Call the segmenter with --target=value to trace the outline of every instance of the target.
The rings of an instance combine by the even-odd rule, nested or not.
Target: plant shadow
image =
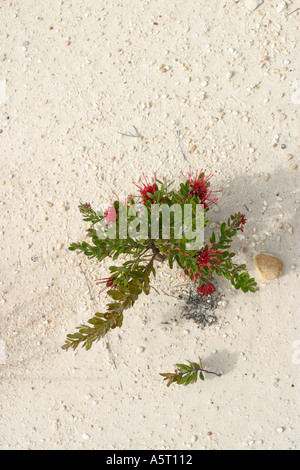
[[[299,251],[300,228],[299,219],[300,197],[300,189],[298,172],[292,171],[288,168],[279,168],[270,174],[261,173],[254,175],[243,174],[229,180],[222,180],[217,178],[213,185],[221,187],[217,212],[212,209],[209,214],[211,221],[217,226],[212,230],[218,232],[218,222],[227,220],[234,211],[244,213],[247,220],[244,230],[239,237],[235,237],[232,244],[232,249],[237,255],[237,262],[245,262],[250,270],[254,269],[253,256],[262,252],[272,254],[280,257],[284,264],[283,277],[289,270],[289,266],[295,264]],[[210,235],[211,230],[207,230],[205,236],[206,242]]]
[[[214,372],[218,374],[225,375],[231,372],[235,367],[237,363],[239,356],[239,352],[230,352],[226,349],[222,349],[224,350],[219,351],[207,357],[203,361],[203,368],[209,371]],[[206,380],[211,380],[217,376],[213,374],[206,374],[205,376]]]

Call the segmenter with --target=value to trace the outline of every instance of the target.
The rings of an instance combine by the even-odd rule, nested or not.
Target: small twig
[[[109,342],[107,340],[106,344],[106,348],[108,351],[110,355],[111,359],[112,362],[115,369],[116,371],[118,368],[116,364],[116,362],[113,355]],[[119,380],[120,386],[121,391],[123,392],[123,388],[121,380]]]
[[[168,296],[171,297],[178,299],[178,296],[172,295],[167,293],[162,289],[160,290],[164,293],[163,294]]]
[[[142,134],[141,136],[136,127],[136,126],[133,125],[134,130],[136,131],[136,135],[139,137],[142,137]]]
[[[147,246],[137,257],[133,262],[133,265],[135,265],[136,261],[137,261],[151,249],[153,254],[152,257],[153,258],[159,261],[163,262],[165,259],[166,258],[165,255],[161,254],[159,251],[159,250],[154,243],[155,242],[150,242]]]
[[[77,263],[78,266],[81,272],[84,277],[89,293],[90,299],[94,304],[94,300],[95,300],[90,287],[90,284],[85,271],[83,269],[81,265],[81,263]]]
[[[147,247],[137,256],[138,257],[134,259],[133,264],[134,265],[146,252],[150,250],[150,246],[148,247]]]
[[[300,8],[297,8],[297,9],[287,15],[287,17],[300,10]]]
[[[188,161],[186,156],[183,150],[182,146],[181,137],[181,133],[180,129],[177,129],[176,132],[177,137],[178,141],[178,144],[182,154],[185,160]]]
[[[160,294],[160,293],[153,285],[149,284],[149,287],[155,290],[157,294],[161,295]]]
[[[131,133],[131,132],[127,133],[117,132],[120,134],[124,136],[138,138],[142,138],[142,136],[139,132],[135,126],[133,126],[134,130],[135,130],[136,134]]]
[[[161,373],[160,375],[164,377],[164,380],[168,380],[167,387],[169,387],[172,383],[176,383],[180,385],[188,385],[191,383],[196,383],[198,378],[198,373],[200,378],[203,382],[205,379],[203,373],[210,374],[220,377],[223,375],[221,374],[204,369],[202,365],[201,359],[199,357],[199,364],[194,363],[189,361],[189,365],[185,364],[176,364],[176,369],[174,373]]]

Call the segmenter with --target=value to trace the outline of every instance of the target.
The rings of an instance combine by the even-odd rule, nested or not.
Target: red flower
[[[89,203],[83,203],[85,204],[81,204],[79,208],[81,213],[84,213],[92,209],[91,204]]]
[[[206,284],[203,284],[199,287],[197,289],[197,293],[198,293],[204,296],[211,296],[211,295],[215,290],[214,286],[210,283]]]
[[[190,167],[188,177],[190,184],[191,191],[188,196],[192,196],[197,195],[201,201],[201,202],[207,210],[211,205],[215,204],[216,206],[218,199],[213,194],[219,191],[209,191],[210,184],[210,180],[213,174],[205,175],[205,170],[200,170],[199,175],[197,169],[195,179],[192,178],[191,169]]]
[[[196,256],[199,269],[200,272],[200,266],[208,267],[211,271],[211,268],[214,268],[219,269],[218,265],[221,261],[220,256],[222,259],[222,252],[219,251],[208,247],[214,245],[212,244],[201,250],[199,252]]]
[[[156,190],[157,192],[158,187],[156,183],[156,174],[154,174],[154,182],[152,185],[148,177],[143,173],[143,176],[145,181],[144,183],[140,177],[140,181],[143,186],[144,187],[139,186],[135,183],[132,183],[138,188],[144,203],[149,199],[152,203],[156,202],[150,197],[149,197],[147,193],[153,194],[153,196]]]
[[[186,268],[181,272],[180,276],[184,273],[189,279],[196,283],[197,281],[197,274],[194,272],[193,271],[191,267],[187,273],[186,269],[188,268]],[[199,273],[200,275],[201,277],[201,273]]]
[[[195,272],[191,267],[187,272],[187,268],[183,269],[183,273],[190,279],[194,282],[197,282],[197,274],[200,278],[202,275],[201,270],[201,266],[208,267],[209,270],[212,271],[212,268],[220,269],[218,265],[221,261],[222,256],[222,252],[209,247],[214,245],[212,244],[199,251],[197,255],[196,254],[198,272]]]
[[[243,227],[241,227],[240,226],[245,224],[247,221],[244,214],[241,214],[240,212],[236,214],[234,214],[234,218],[236,218],[236,220],[235,224],[236,228],[240,227],[240,230],[243,232]]]
[[[112,289],[118,288],[117,287],[114,283],[115,278],[111,277],[107,277],[109,278],[104,278],[97,281],[99,282],[96,282],[96,285],[103,284],[105,284],[105,287],[100,290],[99,293],[100,294],[107,289],[111,288]]]

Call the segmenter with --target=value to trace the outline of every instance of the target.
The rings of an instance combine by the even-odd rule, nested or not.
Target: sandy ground
[[[1,284],[0,289],[0,448],[10,449],[297,449],[300,443],[299,420],[300,355],[299,306],[299,136],[300,79],[297,49],[300,1],[265,0],[253,11],[246,7],[256,2],[245,0],[182,0],[64,1],[0,1],[0,150],[1,154],[0,211]],[[106,268],[66,250],[71,242],[83,239],[85,227],[77,208],[79,201],[89,202],[96,208],[110,200],[113,191],[120,195],[129,193],[142,173],[180,180],[180,171],[187,172],[189,164],[194,169],[206,168],[214,174],[214,188],[221,188],[219,212],[212,212],[213,223],[226,218],[231,212],[245,212],[248,220],[243,237],[235,241],[238,261],[245,261],[261,288],[256,294],[235,293],[227,282],[218,282],[225,301],[217,310],[218,323],[201,331],[194,322],[180,318],[180,302],[166,294],[178,281],[177,274],[160,265],[154,286],[165,291],[141,298],[127,314],[122,329],[114,331],[89,351],[64,352],[61,348],[67,334],[106,304],[94,281],[106,275]],[[158,372],[170,372],[176,362],[198,359],[199,354],[209,368],[224,374],[186,388],[165,386]],[[262,252],[276,254],[284,263],[284,273],[275,281],[263,281],[254,270],[253,255]],[[133,131],[135,125],[143,139],[120,135]],[[181,130],[183,157],[175,131]]]

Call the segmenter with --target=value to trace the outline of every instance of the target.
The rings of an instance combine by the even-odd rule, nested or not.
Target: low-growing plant
[[[89,350],[95,342],[104,337],[109,331],[122,326],[124,312],[135,304],[140,295],[150,293],[151,287],[150,280],[155,274],[155,262],[168,261],[171,270],[176,263],[181,269],[181,274],[195,283],[199,296],[211,296],[215,290],[215,276],[224,276],[235,288],[247,292],[255,292],[256,281],[248,274],[245,264],[234,264],[233,259],[236,254],[230,251],[232,240],[238,231],[242,231],[246,222],[244,214],[237,212],[220,224],[218,233],[212,232],[206,243],[204,233],[209,225],[208,213],[212,205],[217,204],[217,191],[212,191],[210,182],[212,175],[207,175],[205,170],[197,171],[194,178],[190,169],[185,182],[181,183],[177,189],[173,188],[174,182],[159,181],[155,176],[152,182],[144,175],[136,186],[138,195],[129,195],[123,202],[117,198],[105,211],[95,211],[89,203],[80,203],[79,208],[84,220],[90,224],[87,233],[89,240],[71,244],[69,250],[81,253],[91,259],[95,258],[100,262],[107,258],[115,261],[120,257],[124,257],[121,265],[112,264],[109,268],[109,276],[96,282],[102,286],[100,292],[107,291],[107,295],[110,299],[105,312],[97,313],[84,325],[77,327],[77,332],[68,335],[63,349],[75,349],[80,345]],[[163,374],[168,383],[187,384],[195,382],[198,376],[203,380],[205,371],[200,364],[189,362],[189,365],[178,364],[174,374]]]

